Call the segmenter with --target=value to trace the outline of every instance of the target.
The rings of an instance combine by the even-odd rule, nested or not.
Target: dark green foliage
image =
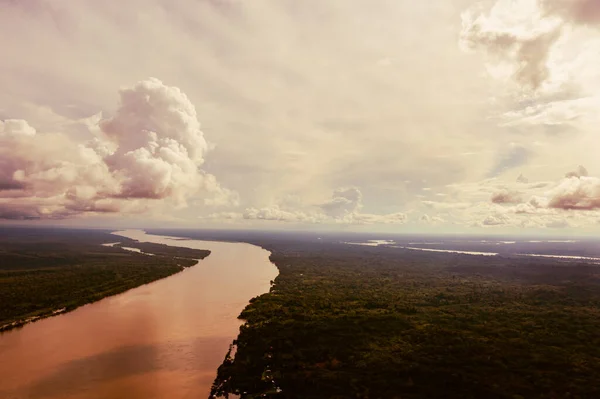
[[[8,229],[0,233],[0,330],[22,325],[24,321],[30,318],[47,316],[60,309],[71,310],[77,307],[171,275],[196,264],[196,260],[207,256],[210,252],[137,242],[98,231],[48,230],[34,230]],[[144,252],[157,254],[153,256],[139,254],[116,247],[105,247],[100,244],[121,241],[125,246],[139,248]]]
[[[390,248],[368,248],[329,244],[299,246],[261,243],[269,250],[280,272],[270,293],[254,299],[240,316],[247,321],[240,331],[233,356],[226,358],[219,370],[212,393],[217,396],[235,392],[245,398],[487,398],[598,398],[600,393],[600,269],[597,265],[574,264],[547,261],[426,253]]]

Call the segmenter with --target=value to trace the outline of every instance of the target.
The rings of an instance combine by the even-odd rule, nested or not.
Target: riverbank
[[[188,249],[148,243],[141,243],[119,236],[120,242],[113,246],[103,246],[107,243],[114,243],[116,237],[108,232],[90,231],[13,229],[0,235],[0,320],[0,332],[18,328],[35,321],[71,311],[81,306],[175,274],[190,266],[209,255],[209,251]],[[139,250],[142,254],[125,250],[122,246]]]

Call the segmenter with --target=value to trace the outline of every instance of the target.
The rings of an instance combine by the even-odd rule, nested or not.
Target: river
[[[0,399],[41,398],[82,399],[129,398],[207,398],[218,367],[239,331],[240,321],[236,318],[252,297],[268,292],[271,281],[277,276],[277,269],[269,260],[269,251],[249,244],[202,241],[151,235],[137,229],[114,233],[135,240],[211,251],[210,255],[196,265],[177,274],[79,308],[72,312],[34,322],[19,329],[0,334]]]

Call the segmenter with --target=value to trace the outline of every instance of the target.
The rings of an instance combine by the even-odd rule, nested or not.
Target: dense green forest
[[[126,238],[114,236],[104,231],[48,229],[6,229],[0,231],[0,331],[22,325],[25,321],[50,315],[59,310],[69,311],[77,307],[171,275],[195,264],[197,260],[208,256],[209,252],[149,243],[140,243]],[[140,254],[115,247],[101,246],[102,243],[118,242],[123,246],[139,249],[154,256]]]
[[[544,260],[428,253],[385,247],[372,248],[339,244],[289,243],[263,240],[256,243],[272,251],[271,259],[281,271],[269,293],[253,299],[240,316],[246,322],[220,369],[212,391],[215,398],[234,393],[244,398],[403,398],[484,398],[488,399],[551,398],[600,398],[600,266]]]

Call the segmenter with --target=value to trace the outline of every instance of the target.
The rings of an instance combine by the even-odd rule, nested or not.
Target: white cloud
[[[548,207],[552,208],[568,210],[589,210],[600,209],[600,179],[595,177],[589,177],[583,176],[579,177],[573,176],[566,178],[555,188],[549,193]]]
[[[429,209],[445,215],[444,219],[460,224],[482,227],[517,228],[574,228],[591,226],[600,212],[600,179],[588,176],[587,170],[580,166],[576,171],[568,173],[564,178],[551,182],[540,182],[522,183],[517,181],[509,182],[489,179],[476,183],[453,186],[452,202],[444,203],[429,202],[424,205]],[[428,214],[420,219],[425,223],[432,218]],[[453,206],[462,202],[470,206],[461,207]],[[494,193],[485,199],[481,193]]]
[[[121,91],[121,103],[114,117],[100,121],[100,129],[103,135],[80,145],[64,134],[38,133],[23,120],[7,120],[0,123],[0,204],[3,218],[17,219],[28,218],[62,218],[88,212],[99,213],[132,212],[143,210],[150,205],[148,200],[168,200],[179,206],[184,206],[188,198],[200,193],[208,196],[207,202],[224,203],[231,197],[235,200],[235,193],[221,187],[213,176],[201,170],[208,147],[201,131],[194,106],[179,89],[165,85],[157,79],[149,79]]]
[[[463,29],[461,33],[461,39],[464,47],[474,49],[482,48],[500,60],[506,60],[506,68],[517,81],[536,91],[551,75],[547,65],[549,56],[549,50],[561,35],[561,25],[555,20],[545,20],[539,9],[535,5],[535,1],[529,0],[518,1],[498,0],[488,13],[483,12],[477,7],[468,11],[463,14]]]
[[[8,119],[4,121],[0,121],[0,137],[9,138],[7,137],[30,136],[34,136],[36,133],[35,129],[29,125],[26,121],[22,120],[12,119]]]
[[[364,213],[354,213],[347,215],[345,217],[335,220],[339,223],[346,224],[404,224],[408,219],[407,215],[403,213],[399,212],[398,213],[386,214],[381,215]]]
[[[431,216],[427,214],[423,214],[419,219],[421,223],[435,225],[444,223],[447,221],[442,218],[438,216]]]
[[[482,224],[485,226],[495,226],[509,224],[510,220],[506,215],[502,214],[493,214],[495,215],[490,215],[483,220]]]
[[[535,91],[559,83],[564,75],[556,68],[559,61],[553,53],[554,48],[560,45],[560,41],[568,38],[568,28],[600,24],[600,7],[596,0],[497,0],[488,11],[477,5],[463,13],[463,28],[461,34],[462,45],[466,48],[477,49],[482,48],[504,63],[505,69],[520,83]]]
[[[244,211],[243,216],[244,219],[253,220],[266,220],[270,221],[293,222],[314,222],[315,219],[301,212],[292,212],[279,209],[279,207],[276,206],[272,207],[266,207],[258,209],[254,208],[249,208]]]
[[[359,187],[367,195],[363,206],[374,214],[392,212],[422,190],[420,184],[400,185],[403,180],[427,180],[427,187],[448,184],[477,173],[469,167],[473,161],[484,163],[481,170],[490,170],[482,151],[497,140],[487,125],[487,105],[479,100],[487,90],[488,80],[479,74],[479,60],[464,58],[455,42],[456,23],[462,6],[449,6],[442,0],[416,8],[411,0],[384,1],[376,7],[359,0],[299,3],[282,1],[236,2],[173,0],[167,5],[163,0],[134,0],[118,4],[83,0],[69,6],[44,0],[37,2],[5,2],[0,5],[0,44],[4,51],[0,66],[0,119],[25,118],[42,133],[61,131],[80,142],[87,140],[85,123],[70,124],[98,113],[120,119],[107,133],[123,147],[110,162],[111,171],[128,170],[139,175],[134,181],[119,179],[124,197],[185,198],[197,179],[186,179],[195,161],[183,137],[174,137],[160,126],[152,126],[158,137],[137,135],[132,144],[117,131],[129,123],[138,132],[145,127],[120,117],[114,106],[114,87],[154,76],[185,91],[190,102],[198,108],[206,135],[215,146],[201,166],[205,173],[218,177],[219,183],[239,193],[240,208],[265,208],[288,195],[296,195],[313,205],[337,187]],[[143,94],[153,88],[130,88],[124,103],[138,104]],[[184,218],[211,212],[192,208],[179,214]],[[161,117],[180,124],[179,116],[161,111]],[[444,29],[422,29],[424,20]],[[343,198],[329,210],[343,212]],[[491,132],[485,137],[470,140],[481,131]],[[159,115],[151,106],[141,111]],[[410,53],[411,62],[395,62],[404,58]],[[180,157],[185,147],[189,158]]]
[[[407,218],[406,214],[400,212],[388,214],[374,214],[361,212],[363,205],[363,196],[360,190],[354,186],[347,188],[339,188],[334,191],[331,199],[320,205],[319,207],[329,219],[336,223],[345,224],[402,224],[406,222]]]
[[[364,213],[360,211],[363,206],[361,191],[355,187],[339,188],[334,191],[331,199],[317,205],[307,205],[294,200],[283,201],[279,204],[258,208],[251,207],[245,209],[242,213],[230,212],[213,213],[206,219],[215,219],[228,220],[235,219],[282,222],[301,224],[346,225],[404,224],[407,220],[407,215],[401,212],[381,214]]]
[[[335,218],[342,218],[347,215],[357,213],[362,207],[362,193],[356,187],[352,187],[348,188],[339,188],[334,191],[332,199],[321,205],[322,210],[329,216]]]

